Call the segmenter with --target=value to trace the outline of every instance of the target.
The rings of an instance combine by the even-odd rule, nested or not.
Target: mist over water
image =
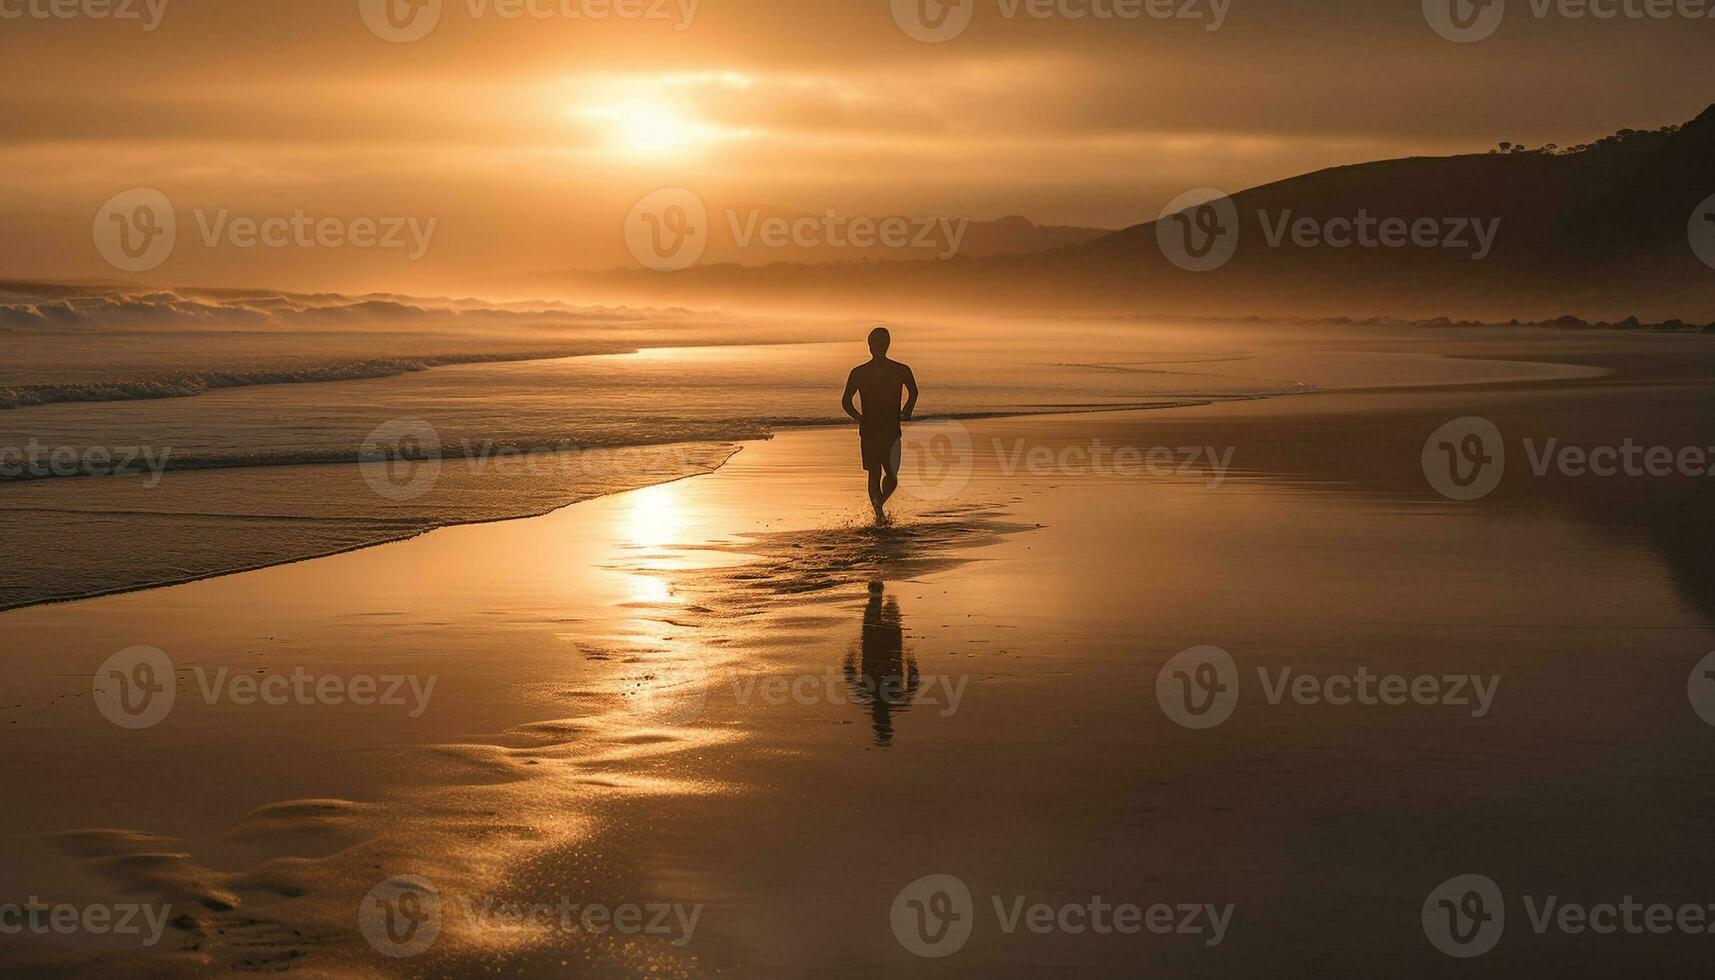
[[[781,425],[841,423],[836,386],[862,353],[856,342],[827,340],[833,329],[823,324],[748,326],[761,343],[730,347],[745,323],[692,325],[664,319],[590,338],[584,330],[555,338],[571,356],[548,357],[518,348],[516,337],[477,333],[413,333],[386,337],[400,358],[359,362],[338,360],[346,333],[293,338],[302,345],[294,364],[269,366],[281,338],[252,330],[133,332],[104,359],[98,347],[78,351],[75,373],[41,356],[26,390],[58,389],[66,400],[90,391],[90,400],[38,405],[0,416],[0,446],[49,452],[59,447],[152,447],[167,469],[352,462],[376,427],[404,417],[433,427],[442,456],[469,457],[504,448],[534,450],[756,438]],[[998,324],[981,341],[954,327],[904,327],[903,344],[936,380],[935,396],[921,414],[947,416],[1134,406],[1287,393],[1302,387],[1295,377],[1273,377],[1245,351],[1222,347],[1219,337],[1111,326],[1043,328]],[[0,479],[67,475],[50,466],[2,473]],[[132,362],[153,353],[147,367]]]

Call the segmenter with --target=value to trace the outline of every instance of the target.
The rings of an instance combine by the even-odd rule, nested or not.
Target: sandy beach
[[[0,614],[12,653],[4,703],[6,811],[0,877],[47,903],[137,902],[161,911],[158,938],[9,936],[0,969],[39,977],[108,971],[165,976],[289,968],[303,975],[1038,975],[1049,973],[1503,976],[1529,969],[1689,971],[1704,958],[1699,936],[1599,946],[1511,921],[1506,941],[1478,963],[1446,958],[1424,941],[1424,897],[1451,876],[1481,872],[1514,891],[1575,901],[1706,902],[1712,860],[1684,845],[1709,833],[1715,739],[1687,702],[1687,674],[1715,645],[1708,478],[1537,476],[1520,449],[1485,500],[1449,501],[1424,479],[1424,441],[1449,419],[1481,415],[1516,442],[1706,444],[1715,360],[1689,339],[1645,347],[1588,341],[1537,380],[1369,387],[1179,409],[922,422],[925,467],[907,481],[893,525],[867,520],[853,434],[838,428],[791,430],[744,448],[714,472],[585,501],[537,518],[455,527],[360,551],[164,588]],[[1176,654],[1209,646],[1229,654],[1239,682],[1229,718],[1204,729],[1178,724],[1159,690]],[[911,886],[928,875],[953,875],[969,893],[968,934],[949,955],[911,948]],[[1433,678],[1435,699],[1340,700],[1326,679]],[[150,697],[93,681],[149,683],[143,662],[160,665]]]
[[[0,785],[0,980],[182,980],[262,974],[316,980],[1027,980],[1094,977],[1250,980],[1704,977],[1715,938],[1715,246],[1715,107],[1705,86],[1715,0],[741,0],[0,0]]]

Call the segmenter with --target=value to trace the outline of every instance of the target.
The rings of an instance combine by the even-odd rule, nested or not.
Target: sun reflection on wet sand
[[[647,604],[665,604],[673,601],[673,597],[669,584],[663,579],[649,574],[640,574],[632,577],[633,589],[632,596],[633,602]]]
[[[628,512],[627,531],[632,547],[657,548],[673,542],[682,529],[683,522],[678,498],[679,488],[677,484],[667,483],[642,489],[628,495]]]
[[[614,838],[680,818],[705,800],[744,790],[741,775],[719,761],[790,716],[770,706],[735,701],[730,680],[745,673],[779,672],[851,626],[845,605],[880,568],[908,576],[948,567],[950,552],[1001,532],[996,513],[909,515],[889,530],[829,517],[823,468],[777,450],[781,467],[744,480],[710,478],[657,486],[525,521],[451,529],[393,546],[135,597],[96,601],[87,609],[133,624],[134,607],[152,602],[166,618],[185,605],[246,606],[243,628],[295,634],[329,620],[349,637],[410,635],[425,646],[438,677],[436,727],[402,733],[365,714],[326,736],[375,757],[374,780],[335,788],[326,778],[299,778],[291,785],[320,791],[238,809],[224,831],[202,838],[116,832],[94,839],[45,842],[38,878],[64,880],[68,862],[124,889],[154,891],[189,910],[172,932],[187,972],[308,965],[343,976],[376,973],[376,955],[354,930],[354,912],[376,884],[403,875],[434,885],[443,911],[439,940],[415,965],[430,974],[472,967],[553,967],[564,958],[598,973],[681,975],[700,972],[694,955],[659,943],[624,943],[515,925],[493,929],[471,919],[468,903],[545,900],[569,892],[586,899],[704,896],[701,873],[666,884],[659,869],[614,862]],[[189,705],[173,720],[233,735]],[[780,441],[816,447],[833,441],[818,433]],[[356,617],[377,607],[391,610],[380,626]],[[478,714],[501,701],[512,706],[505,714]],[[252,729],[268,717],[254,713],[240,720]]]

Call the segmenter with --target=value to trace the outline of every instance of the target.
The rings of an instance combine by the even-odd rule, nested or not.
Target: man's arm
[[[904,383],[908,397],[902,409],[902,419],[911,420],[919,396],[918,387],[913,373],[910,368],[905,367]]]
[[[849,374],[842,402],[842,406],[846,414],[857,422],[862,423],[862,416],[855,406],[853,400],[858,390],[858,377],[856,369]]]

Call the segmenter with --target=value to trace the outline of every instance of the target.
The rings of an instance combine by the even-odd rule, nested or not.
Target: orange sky
[[[1166,200],[1191,187],[1240,188],[1325,166],[1394,156],[1479,151],[1502,139],[1566,143],[1689,119],[1715,98],[1705,79],[1715,21],[1537,18],[1518,0],[1495,36],[1457,45],[1430,31],[1418,0],[1228,0],[1217,31],[1210,0],[1172,0],[1194,17],[1006,16],[1007,0],[974,0],[966,31],[939,45],[912,39],[883,0],[533,0],[538,18],[519,0],[440,0],[439,19],[422,39],[391,44],[366,25],[360,0],[0,0],[0,276],[114,276],[91,241],[91,224],[104,201],[134,186],[160,189],[178,212],[180,243],[151,281],[463,292],[485,277],[535,269],[629,265],[622,225],[632,204],[662,186],[690,187],[716,208],[759,206],[852,216],[931,214],[1118,227],[1152,218]],[[436,224],[426,250],[208,245],[197,221],[295,214],[311,217],[411,217]],[[1116,0],[1059,0],[1070,11],[1110,8]],[[138,19],[85,16],[112,4]]]

